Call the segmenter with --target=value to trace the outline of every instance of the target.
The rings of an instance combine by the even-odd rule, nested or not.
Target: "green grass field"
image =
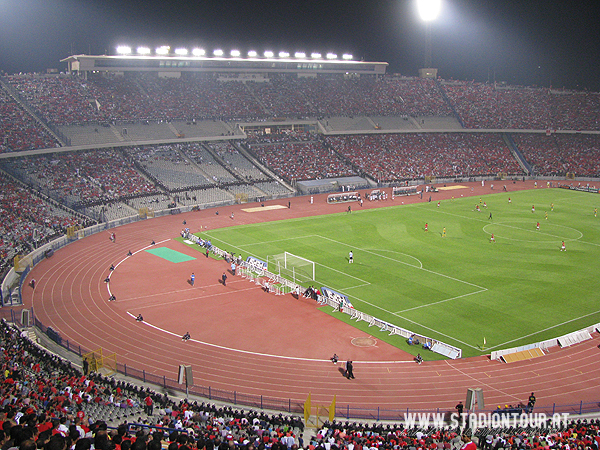
[[[600,280],[598,263],[600,254],[600,217],[594,217],[594,208],[600,204],[600,196],[563,190],[545,189],[493,194],[482,197],[481,212],[474,211],[479,196],[442,201],[439,209],[436,202],[394,206],[370,210],[354,207],[354,212],[211,230],[201,235],[223,249],[266,260],[268,256],[286,251],[316,262],[316,286],[326,286],[348,295],[355,308],[406,329],[438,339],[461,348],[465,357],[548,339],[600,322]],[[418,351],[398,336],[391,336],[363,322],[357,323],[327,307],[323,310],[407,351]],[[354,265],[347,262],[350,249],[354,252]],[[564,239],[567,251],[561,253],[560,246]],[[491,232],[495,235],[496,243],[490,243]],[[447,231],[446,237],[441,237],[444,226]],[[423,231],[427,221],[430,231]]]

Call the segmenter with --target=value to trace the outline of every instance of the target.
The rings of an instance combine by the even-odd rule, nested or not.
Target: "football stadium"
[[[598,262],[600,255],[600,93],[583,90],[445,78],[430,66],[411,76],[390,72],[388,62],[331,53],[249,52],[122,45],[107,54],[72,53],[60,60],[64,72],[2,74],[0,78],[1,290],[4,438],[6,449],[36,445],[47,450],[131,447],[141,450],[260,448],[290,449],[465,448],[471,438],[481,449],[598,448],[600,404],[600,323]]]

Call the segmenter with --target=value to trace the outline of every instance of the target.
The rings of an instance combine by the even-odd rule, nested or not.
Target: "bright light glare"
[[[239,50],[231,50],[230,55],[233,57],[239,57],[241,54]]]
[[[192,50],[192,54],[195,56],[204,56],[205,54],[205,50],[200,48],[195,48]]]
[[[136,50],[139,55],[146,55],[150,54],[151,51],[150,48],[146,47],[138,47]]]
[[[249,51],[248,52],[248,57],[254,58],[258,56],[257,52],[253,50]]]
[[[306,58],[306,53],[304,52],[295,52],[294,56],[296,57],[294,58],[298,58],[302,59]]]
[[[352,54],[343,54],[342,57],[343,60],[352,60],[353,56]]]
[[[279,52],[278,56],[281,58],[288,58],[290,56],[289,52],[282,51],[280,52]]]
[[[217,49],[213,51],[213,55],[218,57],[223,56],[224,53],[223,50],[219,49]]]
[[[132,53],[131,52],[131,48],[128,46],[118,46],[116,49],[117,53],[123,55]]]
[[[264,55],[266,58],[270,58],[274,57],[274,52],[272,51],[266,51],[265,50]]]
[[[440,12],[441,8],[441,0],[417,0],[417,6],[419,14],[422,20],[427,22],[435,20],[438,16]]]
[[[156,48],[155,53],[159,55],[166,55],[169,53],[170,47],[168,46],[163,46]]]
[[[327,59],[337,59],[337,54],[333,53],[327,53],[326,56]]]
[[[314,53],[311,53],[311,58],[316,59],[322,58],[322,57],[321,53],[316,52],[312,52]]]
[[[180,56],[184,56],[188,54],[188,50],[185,48],[177,48],[174,53]]]

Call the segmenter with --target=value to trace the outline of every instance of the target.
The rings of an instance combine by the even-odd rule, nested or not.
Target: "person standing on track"
[[[534,392],[532,392],[528,399],[528,405],[527,403],[529,413],[532,413],[534,406],[536,402],[536,398],[534,394]]]
[[[221,277],[223,285],[226,286],[226,284],[227,276],[225,272],[223,272],[222,277]]]
[[[192,271],[191,278],[191,285],[194,286],[195,280],[195,275]]]
[[[346,363],[346,368],[345,375],[347,379],[354,379],[355,377],[353,373],[353,365],[351,360],[348,360]]]

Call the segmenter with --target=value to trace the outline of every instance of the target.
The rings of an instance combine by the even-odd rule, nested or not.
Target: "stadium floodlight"
[[[192,51],[193,56],[204,56],[206,52],[205,51],[204,49],[200,48],[194,48]]]
[[[254,58],[258,56],[258,53],[256,51],[252,50],[249,50],[247,54],[249,58]]]
[[[295,52],[294,57],[295,55],[295,58],[305,59],[306,57],[306,53],[304,52]]]
[[[331,52],[326,54],[326,58],[330,60],[337,59],[337,54],[333,53],[332,54]]]
[[[233,49],[235,50],[231,50],[230,55],[233,57],[240,57],[241,53],[239,50]]]
[[[343,54],[342,57],[343,60],[351,60],[353,59],[353,55],[351,54]]]
[[[157,48],[156,47],[155,53],[158,55],[168,55],[170,48],[169,46],[162,46]]]
[[[186,56],[188,53],[188,49],[184,48],[178,48],[176,49],[175,50],[175,54],[179,55],[180,56]]]
[[[222,49],[217,49],[213,51],[213,55],[219,57],[223,56],[224,52]]]
[[[138,47],[136,50],[137,54],[142,55],[146,55],[150,54],[151,51],[150,48],[146,47]]]
[[[311,58],[315,59],[319,59],[322,58],[322,54],[317,52],[313,52],[312,54],[311,52]]]
[[[278,55],[281,58],[288,58],[290,56],[289,52],[281,51],[280,51]]]
[[[274,56],[274,52],[272,51],[265,51],[264,54],[265,57],[268,58],[273,58]]]
[[[116,48],[117,53],[123,55],[131,54],[131,47],[122,45]]]
[[[422,21],[429,22],[435,20],[438,16],[441,10],[441,0],[417,0],[417,6],[418,12],[420,17]]]

